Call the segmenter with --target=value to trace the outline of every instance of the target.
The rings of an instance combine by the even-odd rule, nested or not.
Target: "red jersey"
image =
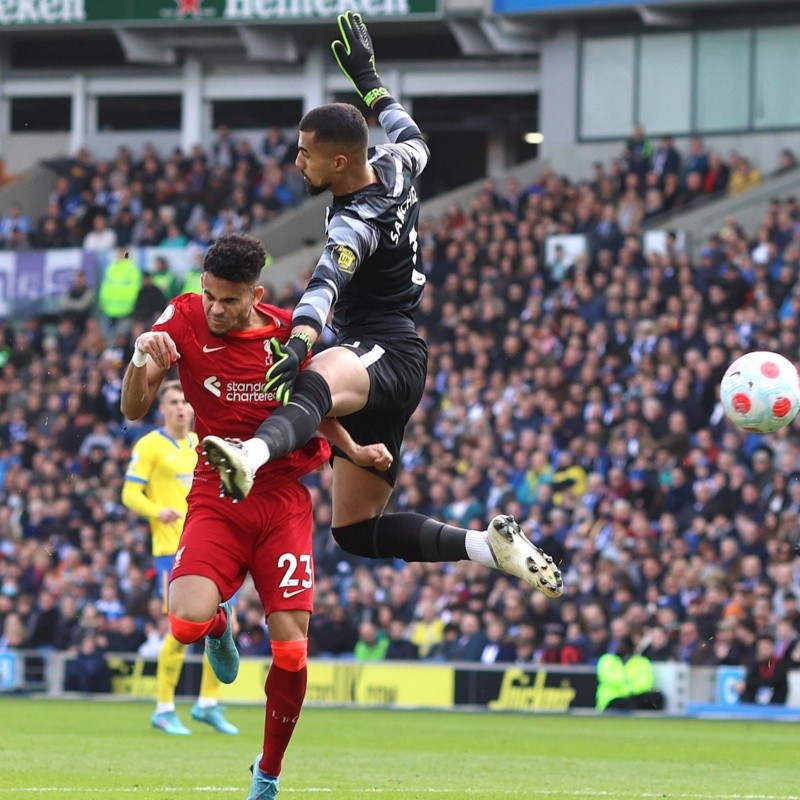
[[[153,326],[153,330],[167,332],[175,342],[180,358],[177,364],[185,397],[194,409],[196,430],[200,438],[212,433],[220,437],[246,439],[251,438],[261,423],[278,405],[273,392],[264,392],[265,374],[273,362],[269,341],[274,336],[285,342],[291,333],[291,312],[266,304],[258,304],[257,309],[272,321],[262,328],[216,336],[209,331],[200,295],[191,293],[174,298]],[[326,439],[314,436],[305,446],[261,467],[257,472],[253,491],[267,488],[277,482],[290,482],[322,465],[330,457],[330,447]],[[216,478],[216,472],[199,458],[195,474]]]

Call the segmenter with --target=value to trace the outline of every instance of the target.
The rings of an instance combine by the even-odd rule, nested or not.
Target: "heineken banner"
[[[47,26],[89,23],[131,23],[228,23],[311,20],[329,18],[349,9],[360,11],[368,18],[400,18],[412,15],[435,14],[438,10],[438,0],[0,0],[0,26]]]

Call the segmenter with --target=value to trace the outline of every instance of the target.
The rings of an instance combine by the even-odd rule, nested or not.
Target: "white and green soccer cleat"
[[[553,558],[532,544],[512,515],[499,515],[492,520],[486,532],[486,539],[498,569],[512,576],[519,578],[551,598],[559,598],[563,592],[563,581],[559,568],[554,564]]]
[[[220,437],[211,435],[204,437],[201,443],[206,460],[219,474],[221,482],[221,495],[227,496],[236,501],[242,500],[249,494],[254,482],[254,476],[241,441],[236,439],[224,439]]]

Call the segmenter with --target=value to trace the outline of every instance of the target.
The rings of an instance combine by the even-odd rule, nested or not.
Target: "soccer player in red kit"
[[[270,800],[276,796],[282,759],[298,719],[306,689],[307,634],[313,596],[312,511],[309,493],[298,478],[324,464],[330,456],[328,441],[316,435],[302,447],[262,469],[247,499],[235,505],[220,500],[219,479],[213,468],[200,461],[195,469],[185,524],[174,561],[168,601],[171,630],[177,640],[188,645],[206,636],[206,651],[219,680],[231,684],[238,673],[239,657],[233,639],[230,600],[250,571],[267,617],[273,656],[265,687],[267,696],[263,748],[253,767],[254,776],[248,800]],[[140,419],[148,410],[171,366],[176,364],[185,397],[195,411],[195,428],[201,437],[214,428],[229,437],[251,437],[265,413],[278,405],[273,393],[264,391],[264,370],[272,364],[271,337],[287,339],[291,331],[291,313],[261,302],[264,289],[257,284],[267,256],[260,242],[240,233],[220,236],[204,257],[202,295],[184,294],[172,300],[150,331],[139,336],[123,381],[121,408],[127,419]],[[388,466],[391,457],[382,445],[357,446],[335,421],[327,421],[319,430],[363,464]]]

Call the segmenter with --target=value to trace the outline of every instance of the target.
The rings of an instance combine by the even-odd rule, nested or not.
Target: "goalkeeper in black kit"
[[[345,551],[359,556],[433,562],[469,559],[513,575],[553,598],[562,595],[562,578],[552,559],[532,544],[511,516],[496,516],[485,531],[460,529],[412,512],[382,514],[395,484],[404,429],[423,394],[427,360],[426,344],[417,336],[413,313],[424,291],[425,277],[418,260],[419,202],[413,181],[427,165],[429,150],[417,125],[383,85],[376,70],[372,42],[359,13],[348,12],[338,16],[339,37],[331,44],[335,60],[385,130],[390,142],[368,150],[368,128],[359,109],[341,102],[312,109],[300,120],[297,162],[310,194],[332,193],[327,219],[327,242],[307,287],[293,314],[291,338],[284,345],[272,340],[272,362],[266,374],[266,387],[283,404],[260,426],[254,437],[242,443],[208,435],[202,442],[207,457],[220,473],[223,492],[237,501],[247,496],[259,466],[305,444],[325,416],[336,417],[357,443],[384,442],[395,459],[385,473],[356,466],[336,449],[333,460],[333,536]],[[332,308],[336,345],[316,355],[302,374],[298,369],[324,327]]]

